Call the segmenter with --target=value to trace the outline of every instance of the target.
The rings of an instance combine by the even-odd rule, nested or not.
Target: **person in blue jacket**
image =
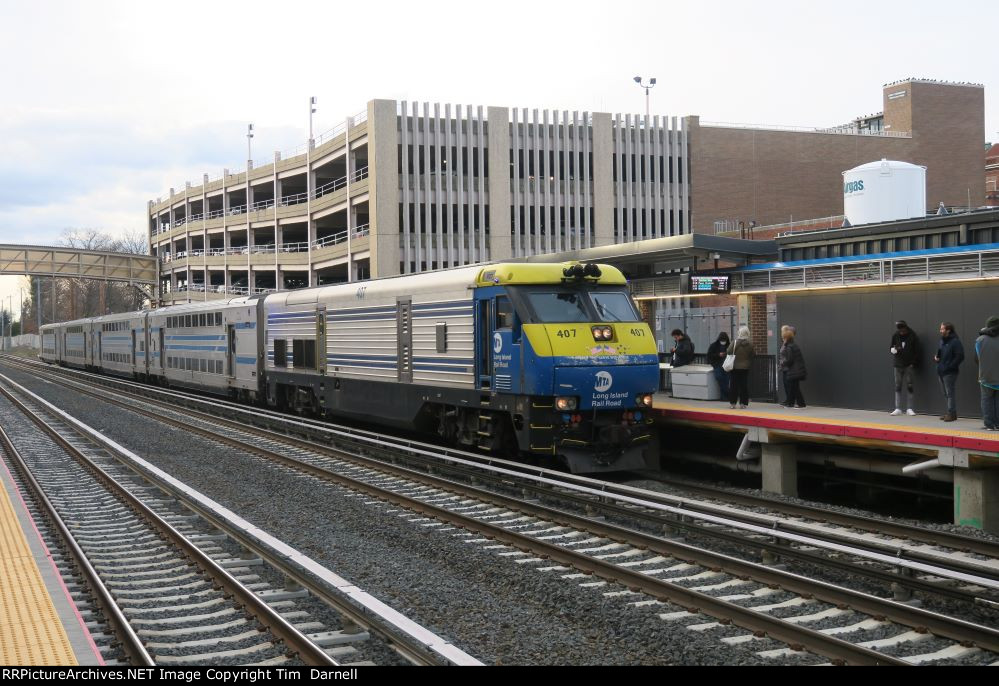
[[[937,371],[941,386],[946,402],[946,413],[940,418],[946,422],[951,422],[957,420],[956,405],[956,386],[960,366],[965,357],[963,346],[955,330],[953,323],[942,322],[939,330],[941,338],[937,352],[934,358],[937,364]]]
[[[975,359],[979,366],[979,374],[978,378],[981,389],[981,400],[984,428],[991,431],[999,431],[999,317],[991,316],[987,321],[975,343]]]

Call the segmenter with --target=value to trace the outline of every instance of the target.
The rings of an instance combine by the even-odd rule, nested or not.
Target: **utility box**
[[[705,400],[721,400],[721,395],[717,381],[714,376],[713,369],[710,365],[695,365],[682,366],[671,370],[672,393],[674,398]]]

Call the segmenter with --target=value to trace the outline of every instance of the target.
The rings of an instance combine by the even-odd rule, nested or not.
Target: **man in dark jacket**
[[[919,359],[919,340],[903,319],[896,323],[896,331],[892,338],[890,351],[893,356],[895,391],[895,408],[891,415],[896,416],[903,414],[903,407],[906,403],[902,388],[908,391],[908,406],[904,413],[912,416],[916,414],[913,408],[913,377],[914,369]]]
[[[981,388],[981,400],[983,419],[986,430],[999,431],[999,384],[999,317],[992,316],[988,319],[975,343],[975,355],[976,361],[979,365],[979,381]]]
[[[674,368],[690,364],[693,360],[694,356],[694,347],[690,338],[682,330],[674,329],[671,334],[675,342],[675,346],[672,350],[671,365]]]
[[[953,324],[949,322],[943,322],[940,326],[941,339],[937,353],[934,359],[937,363],[937,371],[946,402],[946,413],[940,418],[946,422],[956,421],[956,396],[955,392],[959,368],[965,357],[962,343],[957,335]]]
[[[723,331],[719,333],[717,339],[709,347],[707,353],[707,358],[713,369],[713,374],[718,384],[722,399],[728,398],[729,392],[729,373],[723,369],[724,361],[729,351],[730,341],[728,333]]]

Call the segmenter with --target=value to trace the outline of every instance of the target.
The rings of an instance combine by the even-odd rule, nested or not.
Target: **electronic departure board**
[[[689,282],[689,294],[707,294],[711,293],[722,294],[726,294],[730,292],[730,275],[701,276],[691,275]]]

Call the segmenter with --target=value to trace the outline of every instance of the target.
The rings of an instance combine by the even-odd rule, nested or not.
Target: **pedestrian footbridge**
[[[128,283],[138,287],[146,285],[155,288],[158,281],[158,268],[156,260],[153,256],[48,246],[31,246],[11,244],[0,244],[0,275],[21,275],[45,277],[85,278]]]

